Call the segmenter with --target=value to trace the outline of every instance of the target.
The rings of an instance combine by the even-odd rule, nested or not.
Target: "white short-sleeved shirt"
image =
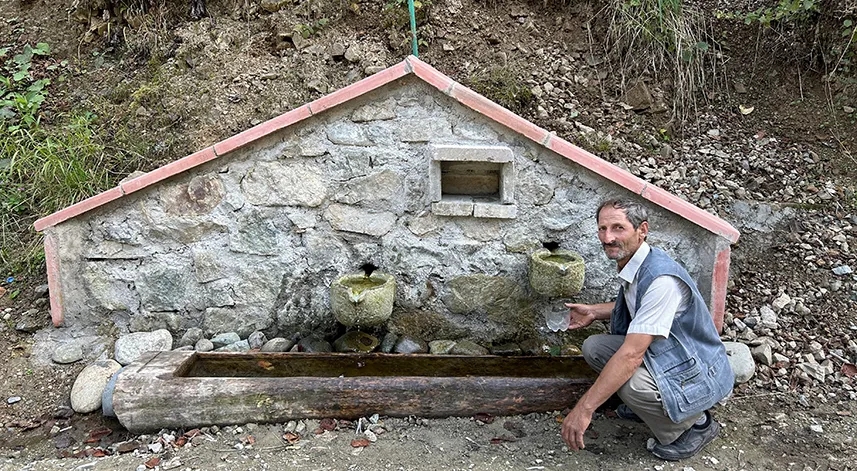
[[[629,326],[628,333],[635,333],[652,335],[666,338],[669,334],[674,318],[684,312],[687,308],[692,294],[688,286],[678,278],[667,275],[657,277],[652,282],[641,300],[640,306],[636,306],[637,288],[637,274],[641,265],[650,252],[650,246],[644,241],[624,268],[620,271],[619,276],[623,283],[625,300],[632,320]]]

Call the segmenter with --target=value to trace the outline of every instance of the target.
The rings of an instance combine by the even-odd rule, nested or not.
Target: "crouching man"
[[[566,304],[571,312],[570,329],[586,327],[596,320],[610,319],[611,334],[590,336],[584,343],[582,349],[586,362],[599,373],[598,378],[562,422],[562,437],[572,450],[584,449],[584,433],[591,421],[593,412],[616,392],[624,403],[616,411],[621,418],[645,422],[657,440],[649,440],[648,448],[656,457],[666,460],[678,460],[694,456],[718,435],[720,428],[708,409],[732,392],[734,375],[708,309],[694,282],[685,269],[660,249],[649,246],[645,241],[648,233],[647,210],[635,201],[617,199],[603,202],[597,212],[598,237],[608,258],[616,261],[621,283],[616,302],[592,305]]]

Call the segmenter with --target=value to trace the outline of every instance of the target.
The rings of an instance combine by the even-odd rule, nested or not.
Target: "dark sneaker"
[[[630,407],[625,404],[620,404],[615,411],[617,416],[620,418],[637,422],[644,422]]]
[[[677,438],[675,441],[667,445],[661,445],[656,443],[650,449],[653,455],[661,459],[671,461],[676,461],[688,458],[695,455],[700,451],[718,435],[720,430],[719,424],[707,410],[706,413],[706,424],[702,425],[694,425]]]

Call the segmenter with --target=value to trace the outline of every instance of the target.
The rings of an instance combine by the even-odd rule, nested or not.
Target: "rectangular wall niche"
[[[429,186],[433,213],[442,216],[466,216],[488,218],[502,218],[511,219],[516,217],[516,208],[514,202],[514,166],[512,150],[506,147],[493,146],[431,145],[430,150],[431,157],[430,161]]]

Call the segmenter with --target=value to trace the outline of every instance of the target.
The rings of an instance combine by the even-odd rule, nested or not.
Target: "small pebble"
[[[18,396],[8,397],[7,402],[9,404],[14,404],[21,401],[22,399],[22,398]]]

